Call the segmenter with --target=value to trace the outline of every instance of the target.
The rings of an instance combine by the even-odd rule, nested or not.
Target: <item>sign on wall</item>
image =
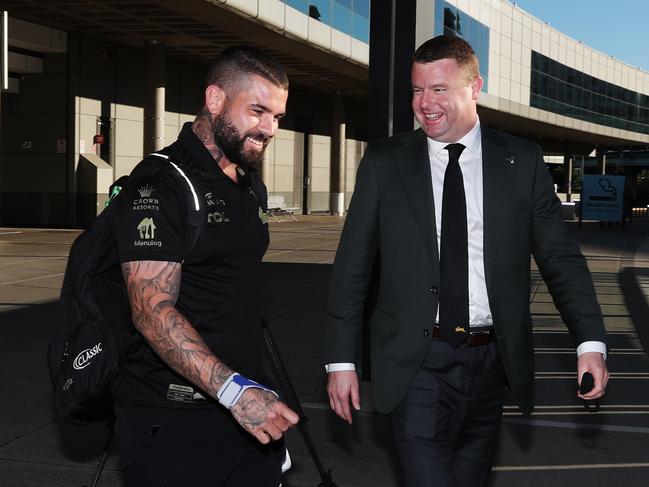
[[[619,222],[623,220],[624,188],[625,176],[595,175],[584,175],[582,181],[581,204],[582,220],[595,220]]]

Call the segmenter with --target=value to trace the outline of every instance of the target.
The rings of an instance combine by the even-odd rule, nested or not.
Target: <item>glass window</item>
[[[443,25],[446,32],[448,28],[448,32],[453,33],[461,34],[461,27],[459,24],[459,15],[457,14],[457,10],[450,7],[445,7],[443,10]]]
[[[337,0],[332,3],[332,26],[339,31],[351,34],[352,30],[352,24],[353,14],[351,9],[351,5],[348,6],[344,5],[342,1]],[[351,0],[349,0],[349,4],[351,4]]]
[[[308,15],[309,10],[308,6],[309,2],[306,0],[284,0],[284,2],[297,10],[301,11],[303,13]]]
[[[361,15],[354,13],[352,19],[352,36],[366,43],[369,43],[369,20]]]
[[[282,0],[288,5],[313,18],[362,41],[368,44],[369,40],[369,28],[370,0]]]
[[[483,91],[487,91],[488,87],[489,47],[489,28],[464,12],[449,4],[441,0],[436,2],[435,21],[435,35],[441,34],[461,37],[471,44],[479,60],[481,76],[483,77],[484,81]]]
[[[370,0],[353,0],[352,6],[352,10],[357,14],[363,18],[369,20],[370,16]]]
[[[571,69],[567,69],[566,74],[566,81],[570,84],[575,84],[575,71]]]
[[[309,0],[309,10],[308,15],[313,18],[322,22],[330,25],[331,21],[330,2],[329,0]]]
[[[644,124],[649,124],[649,108],[639,108],[639,121]]]
[[[444,19],[443,15],[440,15],[439,9],[437,9],[435,15],[434,22],[435,20],[434,31],[434,35],[441,35],[444,31]]]
[[[531,106],[571,116],[596,123],[649,134],[649,109],[644,108],[641,102],[649,100],[649,97],[595,78],[563,65],[536,52],[532,52],[532,73],[530,102]]]

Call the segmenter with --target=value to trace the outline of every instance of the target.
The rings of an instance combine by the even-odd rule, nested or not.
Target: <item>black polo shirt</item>
[[[242,175],[236,184],[225,174],[193,132],[190,124],[186,122],[176,142],[163,151],[185,172],[194,186],[199,203],[204,207],[204,223],[195,248],[185,256],[188,235],[187,216],[193,198],[188,196],[189,188],[173,171],[171,165],[151,176],[133,178],[115,202],[114,234],[117,241],[121,261],[156,260],[182,263],[181,287],[176,307],[194,327],[217,357],[236,371],[253,379],[262,380],[263,335],[261,329],[261,260],[270,242],[265,207],[266,191],[258,175],[252,172]],[[121,388],[129,400],[138,404],[190,407],[206,404],[195,393],[200,391],[169,369],[137,333],[130,346],[123,376],[128,387]]]

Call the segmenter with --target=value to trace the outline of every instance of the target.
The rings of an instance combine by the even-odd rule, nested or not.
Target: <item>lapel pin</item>
[[[510,163],[508,164],[513,164],[515,163],[515,159],[514,155],[507,155],[505,158],[506,162]]]

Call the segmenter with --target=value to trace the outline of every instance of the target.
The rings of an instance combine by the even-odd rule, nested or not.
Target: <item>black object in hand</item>
[[[583,374],[581,382],[579,385],[579,393],[582,395],[589,393],[594,387],[594,379],[591,373],[587,372]],[[594,400],[584,400],[584,406],[587,411],[591,412],[595,412],[599,411],[600,406],[598,398]]]
[[[594,379],[591,373],[587,372],[582,375],[581,383],[579,385],[579,393],[582,395],[589,393],[594,387]]]

